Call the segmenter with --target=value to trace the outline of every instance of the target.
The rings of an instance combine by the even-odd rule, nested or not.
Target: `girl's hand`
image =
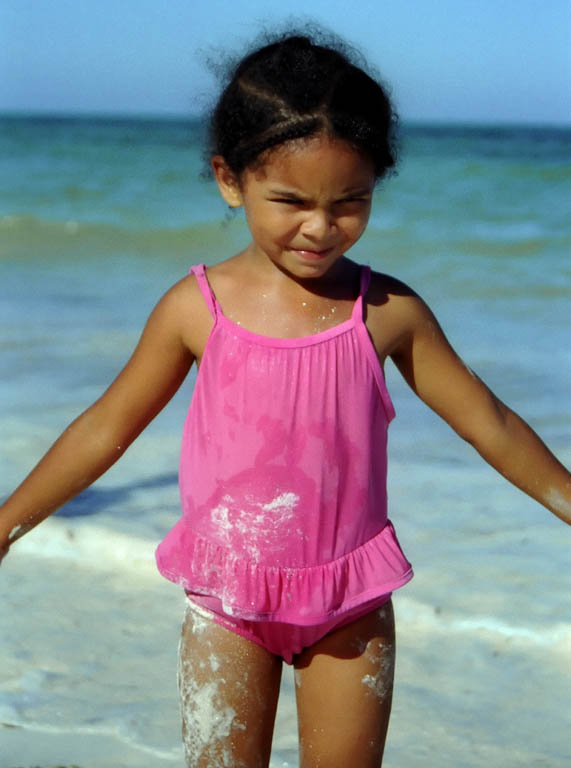
[[[461,437],[474,446],[486,461],[511,482],[542,504],[564,521],[571,525],[571,475],[527,424],[495,396],[490,390],[463,362],[451,347],[434,316],[424,302],[410,291],[390,297],[391,310],[390,321],[394,343],[389,353],[405,379],[416,394],[448,423]]]

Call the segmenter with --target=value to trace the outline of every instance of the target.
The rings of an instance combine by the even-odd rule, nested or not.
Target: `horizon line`
[[[51,120],[91,120],[129,122],[203,122],[207,117],[197,113],[165,112],[152,113],[140,112],[75,111],[31,110],[24,110],[0,109],[0,119],[23,119],[32,120],[36,119]],[[533,120],[494,119],[440,118],[418,117],[409,117],[398,120],[403,127],[425,126],[443,126],[472,128],[525,128],[571,130],[571,122],[541,122]]]

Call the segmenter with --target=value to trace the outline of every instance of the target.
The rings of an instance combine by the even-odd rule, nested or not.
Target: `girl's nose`
[[[333,222],[329,213],[326,211],[316,209],[308,213],[307,217],[304,221],[301,227],[302,233],[317,239],[322,239],[326,237],[333,226]]]

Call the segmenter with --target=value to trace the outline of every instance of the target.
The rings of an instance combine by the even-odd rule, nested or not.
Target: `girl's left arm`
[[[550,451],[528,424],[496,397],[486,385],[468,368],[451,347],[433,314],[420,298],[411,295],[396,297],[397,326],[401,329],[391,357],[414,392],[449,424],[461,437],[474,446],[485,460],[512,483],[542,504],[566,523],[571,524],[571,475]]]

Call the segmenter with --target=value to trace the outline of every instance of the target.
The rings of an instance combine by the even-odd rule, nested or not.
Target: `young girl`
[[[200,370],[184,430],[180,469],[182,518],[157,548],[160,573],[184,587],[188,599],[180,646],[179,684],[187,766],[268,766],[283,660],[295,667],[301,767],[380,766],[391,707],[395,647],[391,593],[413,577],[386,512],[386,435],[394,413],[383,375],[384,360],[391,357],[414,392],[443,418],[499,472],[562,519],[571,522],[571,477],[535,434],[466,367],[451,348],[430,310],[407,285],[354,263],[345,255],[366,229],[374,186],[393,166],[394,115],[385,91],[341,50],[294,35],[254,51],[236,66],[212,116],[210,163],[226,204],[244,208],[252,239],[246,250],[207,270],[199,264],[163,297],[152,313],[133,356],[110,388],[66,430],[30,475],[0,509],[0,552],[5,554],[11,544],[106,471],[173,396],[195,361]]]

